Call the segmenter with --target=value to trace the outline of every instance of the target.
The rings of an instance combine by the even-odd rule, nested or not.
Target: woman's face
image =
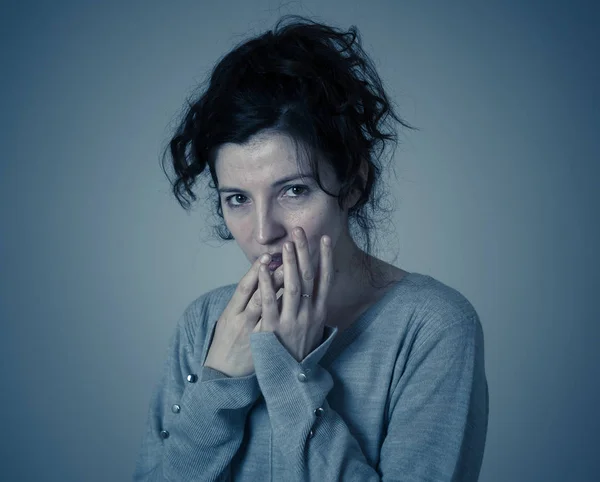
[[[334,248],[342,238],[347,236],[347,212],[340,209],[335,198],[325,193],[311,176],[308,168],[298,170],[295,145],[288,136],[278,133],[268,133],[253,137],[246,145],[227,143],[220,147],[217,153],[215,168],[217,176],[220,200],[226,225],[249,261],[253,262],[264,253],[274,255],[270,268],[274,271],[281,263],[280,255],[285,241],[294,241],[291,230],[298,226],[303,228],[308,239],[313,268],[317,270],[320,238],[326,233],[330,237]],[[339,184],[330,168],[320,168],[322,183],[330,193],[338,193]]]

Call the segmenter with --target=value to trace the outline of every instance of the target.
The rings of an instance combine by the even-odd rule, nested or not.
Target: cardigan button
[[[309,439],[313,437],[314,435],[314,431],[311,429],[308,434],[308,437]]]
[[[176,404],[173,404],[172,407],[172,412],[175,413],[179,413],[181,409],[180,405]]]
[[[194,383],[196,382],[198,378],[197,375],[193,374],[189,374],[186,378],[189,383]]]
[[[314,412],[315,416],[318,417],[322,416],[323,412],[324,412],[323,408],[320,408],[320,407],[314,410]]]
[[[170,435],[168,431],[166,430],[161,430],[160,433],[160,437],[164,439],[167,439],[169,436]]]
[[[307,381],[307,377],[305,373],[302,372],[298,374],[298,380],[301,382],[305,382]]]

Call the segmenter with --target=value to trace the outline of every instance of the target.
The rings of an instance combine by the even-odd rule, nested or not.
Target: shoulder
[[[408,378],[414,377],[417,372],[425,376],[437,376],[461,378],[473,380],[477,387],[472,389],[484,397],[482,389],[488,385],[485,376],[484,336],[481,323],[477,312],[471,302],[458,290],[430,276],[416,273],[412,273],[393,290],[393,296],[384,308],[385,314],[383,322],[379,324],[383,332],[398,371],[394,375],[394,382],[399,384],[401,378],[410,374]]]
[[[194,344],[197,337],[202,333],[206,333],[218,319],[232,297],[237,285],[235,284],[220,286],[201,295],[188,304],[178,322],[177,330],[183,333],[187,339],[188,343]]]
[[[462,332],[466,335],[474,336],[482,330],[478,314],[471,302],[458,290],[428,275],[413,272],[408,274],[390,293],[390,301],[386,304],[384,312],[389,316],[389,322],[405,334],[411,333],[415,337],[420,339],[448,332]]]
[[[467,298],[458,290],[430,276],[417,273],[410,273],[407,280],[406,287],[406,291],[403,297],[404,301],[418,311],[433,313],[438,313],[443,316],[451,319],[469,317],[473,318],[477,316],[476,310]]]

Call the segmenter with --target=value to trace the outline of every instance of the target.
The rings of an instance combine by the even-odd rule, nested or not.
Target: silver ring
[[[310,298],[313,296],[311,294],[307,294],[303,293],[301,296],[303,297]]]

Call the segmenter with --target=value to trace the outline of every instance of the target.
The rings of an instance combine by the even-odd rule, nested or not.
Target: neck
[[[405,272],[377,258],[366,253],[357,246],[348,233],[339,240],[334,253],[334,278],[328,299],[328,306],[336,309],[354,304],[359,304],[386,291],[390,284],[402,278]]]
[[[334,253],[334,279],[329,295],[330,305],[336,305],[343,301],[347,304],[348,296],[354,296],[364,290],[368,286],[370,278],[369,273],[366,269],[365,260],[374,259],[368,255],[357,246],[352,238],[348,234],[339,240]]]

